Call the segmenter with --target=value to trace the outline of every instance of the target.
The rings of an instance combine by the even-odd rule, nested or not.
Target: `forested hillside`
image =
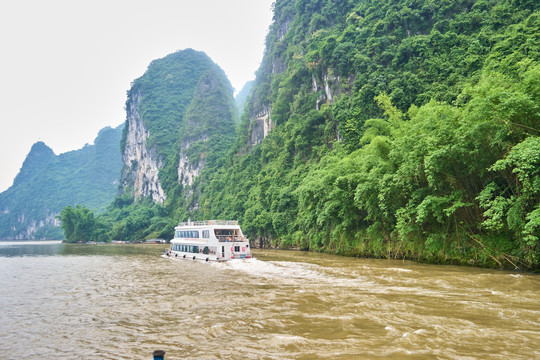
[[[536,268],[540,261],[540,144],[539,139],[540,65],[540,16],[537,1],[370,1],[282,0],[275,3],[274,21],[267,38],[267,49],[242,124],[235,151],[217,176],[200,177],[200,209],[192,218],[239,218],[246,232],[266,246],[291,247],[349,255],[418,259],[437,262]],[[272,130],[260,144],[252,142],[257,113],[269,108]]]
[[[57,155],[41,141],[34,144],[12,186],[0,194],[0,239],[63,239],[64,235],[55,218],[65,206],[83,205],[102,213],[116,195],[121,166],[121,155],[119,148],[122,130],[122,126],[115,129],[109,128],[102,129],[92,145],[87,145],[81,149]]]

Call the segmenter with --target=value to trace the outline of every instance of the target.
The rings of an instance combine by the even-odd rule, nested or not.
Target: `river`
[[[38,245],[34,243],[0,243],[0,359],[152,359],[152,351],[159,349],[166,350],[165,360],[178,359],[540,359],[540,276],[530,274],[462,267],[418,264],[413,262],[347,258],[328,255],[289,251],[254,250],[255,260],[214,263],[160,258],[165,245],[71,245],[52,242]]]

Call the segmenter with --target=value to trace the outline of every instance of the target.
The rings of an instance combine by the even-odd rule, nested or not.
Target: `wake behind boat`
[[[180,223],[175,229],[175,236],[170,243],[171,245],[164,256],[169,257],[197,260],[196,259],[208,261],[225,261],[233,259],[250,259],[251,255],[249,241],[243,234],[237,221],[223,220],[210,220],[206,221],[191,221]]]

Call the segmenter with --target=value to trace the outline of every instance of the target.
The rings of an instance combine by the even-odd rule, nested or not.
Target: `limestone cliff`
[[[198,176],[209,160],[215,159],[217,154],[228,149],[232,144],[235,134],[236,107],[234,100],[230,83],[223,72],[213,69],[201,77],[192,102],[187,112],[180,143],[178,171],[178,178],[183,186],[192,185],[194,180]]]
[[[182,187],[192,185],[194,180],[208,163],[208,159],[221,149],[216,136],[226,136],[228,140],[220,142],[228,147],[233,142],[236,113],[232,88],[223,71],[204,53],[187,48],[152,62],[143,76],[135,80],[128,94],[126,105],[127,118],[123,141],[123,168],[121,182],[123,192],[132,194],[135,199],[151,198],[154,203],[164,203],[173,192],[179,191],[178,184]]]
[[[147,197],[151,197],[154,202],[162,203],[166,200],[166,195],[159,180],[159,170],[163,164],[163,159],[157,152],[155,147],[149,149],[147,145],[147,140],[150,134],[143,121],[140,114],[139,109],[141,98],[141,93],[137,91],[130,94],[128,101],[129,106],[126,110],[127,114],[126,126],[125,145],[122,158],[124,165],[121,179],[123,187],[132,187],[134,195],[136,199]]]
[[[325,36],[323,24],[331,26],[335,19],[330,18],[323,20],[320,14],[322,3],[316,5],[305,2],[299,3],[293,0],[282,0],[275,3],[274,8],[274,17],[267,36],[265,52],[251,94],[251,100],[246,106],[249,118],[247,147],[250,149],[263,141],[277,124],[286,122],[288,118],[285,114],[291,111],[292,103],[305,92],[311,92],[315,100],[312,109],[319,110],[322,104],[333,104],[340,95],[350,95],[355,81],[355,73],[345,76],[341,75],[335,66],[322,66],[320,57],[310,55],[306,56],[306,52],[315,52],[316,47],[303,49],[304,44],[298,44],[300,33],[318,46],[317,39]],[[346,13],[348,5],[342,7],[339,12]],[[278,109],[276,103],[288,104]],[[311,15],[315,17],[308,22],[303,24]],[[328,3],[327,7],[338,6]],[[305,14],[308,9],[310,14]],[[305,6],[304,11],[300,10]]]
[[[258,112],[252,113],[250,117],[251,125],[250,147],[256,144],[260,143],[269,134],[272,129],[274,125],[272,121],[271,114],[271,106],[261,106]]]

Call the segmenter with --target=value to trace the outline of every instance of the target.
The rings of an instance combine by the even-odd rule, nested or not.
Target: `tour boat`
[[[206,221],[191,221],[180,223],[175,229],[175,236],[170,242],[170,247],[164,256],[170,257],[197,260],[196,259],[208,261],[225,261],[233,259],[250,259],[251,255],[249,241],[243,234],[237,221],[221,220],[210,220]]]

